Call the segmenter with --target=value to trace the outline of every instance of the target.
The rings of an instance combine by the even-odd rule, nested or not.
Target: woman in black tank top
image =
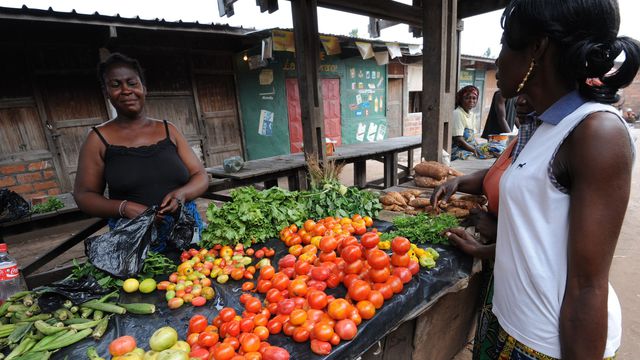
[[[115,52],[98,66],[98,75],[104,91],[117,113],[116,118],[92,129],[80,151],[73,195],[80,209],[90,215],[114,219],[133,219],[152,205],[159,205],[159,217],[174,213],[181,203],[188,203],[202,194],[208,188],[208,180],[203,166],[180,131],[166,121],[155,120],[146,116],[145,105],[146,90],[140,66],[137,61]],[[104,197],[105,189],[108,189],[109,197]],[[191,203],[187,208],[196,209]]]

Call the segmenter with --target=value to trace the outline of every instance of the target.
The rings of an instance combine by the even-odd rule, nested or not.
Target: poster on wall
[[[274,113],[266,110],[261,110],[260,115],[259,121],[258,134],[265,136],[272,136],[273,132],[273,128]]]

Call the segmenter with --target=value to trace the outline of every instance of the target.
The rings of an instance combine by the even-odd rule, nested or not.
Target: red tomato
[[[328,303],[326,294],[322,291],[311,291],[307,296],[307,300],[309,304],[309,306],[313,309],[321,310],[325,308],[327,304]]]
[[[346,265],[344,272],[347,274],[360,274],[362,271],[364,267],[364,262],[359,259]]]
[[[410,249],[411,245],[408,239],[407,239],[403,237],[396,237],[392,240],[391,245],[391,247],[394,253],[401,255],[403,255],[407,253]]]
[[[243,293],[244,294],[240,295],[240,297],[239,299],[240,303],[244,304],[248,298],[252,297],[252,295],[247,293]]]
[[[204,331],[208,324],[208,321],[206,317],[202,315],[195,315],[190,319],[188,329],[188,333],[199,333]]]
[[[223,343],[214,347],[213,352],[213,358],[216,360],[229,360],[234,357],[235,353],[235,351],[232,345],[227,343]]]
[[[350,306],[348,302],[344,299],[340,298],[329,303],[327,313],[332,319],[339,320],[345,319],[347,317],[347,313]]]
[[[236,317],[236,312],[233,308],[227,307],[222,309],[218,315],[223,322],[228,322],[232,320]]]
[[[240,320],[240,328],[242,333],[250,332],[254,329],[255,325],[254,320],[252,319],[246,318],[242,318],[244,319]]]
[[[260,279],[269,280],[272,278],[275,273],[275,269],[270,265],[265,265],[267,266],[263,266],[260,270]]]
[[[254,297],[253,297],[249,299],[248,299],[245,304],[245,308],[248,312],[255,313],[259,313],[262,309],[262,304],[258,298]]]
[[[290,356],[287,350],[284,349],[280,347],[274,346],[267,346],[262,352],[262,360],[289,360]]]
[[[240,322],[237,320],[233,320],[228,323],[227,330],[227,335],[233,337],[237,337],[240,333]]]
[[[254,352],[259,350],[261,340],[260,339],[257,334],[250,333],[246,333],[241,342],[241,347],[242,351],[247,352]]]
[[[326,280],[329,276],[331,272],[328,267],[321,266],[317,266],[312,268],[311,271],[311,277],[315,280],[322,281]]]
[[[378,234],[373,232],[367,232],[362,235],[360,239],[361,244],[366,248],[369,249],[373,248],[377,246],[380,240]]]
[[[309,289],[309,290],[313,289],[323,291],[327,288],[327,283],[324,281],[311,280],[307,282]]]
[[[375,314],[375,307],[371,302],[367,300],[363,300],[363,301],[358,302],[356,306],[360,315],[363,319],[371,319]]]
[[[301,326],[296,328],[293,332],[292,337],[294,341],[299,342],[307,342],[310,336],[310,331],[302,326]]]
[[[368,251],[367,260],[368,264],[374,269],[382,269],[388,267],[390,262],[389,257],[384,251],[376,249],[372,249]]]
[[[420,268],[419,263],[416,261],[411,260],[409,264],[408,268],[412,275],[414,275],[418,273]]]
[[[391,263],[393,266],[400,267],[406,267],[408,266],[410,261],[410,257],[408,253],[406,253],[401,255],[396,253],[393,253],[391,257]]]
[[[136,348],[136,340],[131,336],[122,336],[112,341],[109,345],[109,351],[112,356],[120,356],[132,351]]]
[[[337,287],[340,283],[340,279],[336,274],[332,273],[333,274],[330,274],[326,281],[327,287],[332,288],[333,288]]]
[[[384,303],[384,298],[381,292],[377,290],[372,290],[369,295],[368,300],[374,305],[376,309],[379,309]]]
[[[288,276],[281,272],[277,272],[272,279],[272,287],[277,289],[281,291],[287,289],[287,288],[289,284],[290,280]]]
[[[295,265],[295,270],[296,274],[301,275],[308,275],[311,270],[312,265],[310,263],[302,261],[297,261]]]
[[[277,309],[279,314],[289,315],[295,308],[295,304],[294,300],[290,299],[286,299],[279,302],[278,305]]]
[[[240,346],[240,343],[237,337],[236,337],[231,336],[224,339],[223,343],[227,343],[231,345],[235,349],[233,350],[238,350]]]
[[[343,340],[350,340],[354,338],[357,332],[357,325],[352,320],[348,319],[344,319],[337,322],[334,328],[336,334]]]
[[[397,276],[403,284],[405,284],[411,281],[411,271],[405,267],[397,267],[393,269],[393,275]]]
[[[206,299],[202,296],[195,296],[191,301],[191,305],[197,307],[202,306],[206,303]]]
[[[388,300],[392,297],[394,293],[392,288],[391,286],[388,282],[386,283],[378,283],[374,284],[374,289],[379,291],[383,296],[384,300]]]
[[[369,279],[375,283],[383,283],[387,281],[390,275],[390,271],[388,267],[384,267],[386,268],[378,269],[370,269],[368,273]]]
[[[351,283],[348,289],[348,293],[350,298],[356,302],[366,300],[369,296],[371,289],[370,285],[366,281],[360,280],[356,280]]]
[[[325,341],[321,341],[317,339],[312,339],[311,342],[311,350],[315,353],[319,355],[327,355],[331,352],[332,348],[332,346],[329,342]]]
[[[329,341],[333,335],[334,331],[333,326],[332,326],[328,323],[322,322],[318,322],[320,323],[315,324],[313,329],[314,333],[314,338],[323,341]]]
[[[403,288],[403,284],[399,277],[393,275],[391,276],[390,276],[387,282],[390,286],[393,292],[393,293],[397,293],[401,292]]]
[[[276,320],[272,319],[268,321],[267,328],[270,334],[277,334],[281,332],[283,324],[281,323],[283,322]]]
[[[337,255],[335,251],[327,252],[322,251],[319,256],[320,261],[323,262],[332,262],[336,260],[337,259]]]
[[[324,252],[330,252],[334,251],[337,247],[338,243],[337,239],[333,236],[329,235],[325,236],[323,236],[321,240],[320,239],[319,248]]]
[[[266,323],[267,325],[269,319],[268,316],[267,316],[263,314],[257,314],[252,320],[254,324],[254,326],[266,326]]]
[[[257,284],[257,289],[256,287],[257,292],[261,293],[265,293],[271,289],[272,287],[272,282],[268,280],[259,280]]]
[[[186,342],[192,347],[197,344],[199,336],[199,333],[192,333],[187,336]]]
[[[194,350],[193,350],[189,353],[189,357],[199,359],[206,360],[208,359],[210,355],[208,350],[204,348],[198,348]]]
[[[359,246],[357,245],[350,245],[343,248],[340,255],[342,259],[343,259],[348,263],[352,263],[355,261],[359,260],[362,256],[362,252]]]
[[[295,255],[287,254],[279,260],[278,264],[278,268],[280,271],[284,268],[294,267],[295,265],[296,259]]]
[[[204,332],[199,335],[197,344],[203,347],[209,347],[213,346],[218,342],[219,338],[217,333],[212,333]]]

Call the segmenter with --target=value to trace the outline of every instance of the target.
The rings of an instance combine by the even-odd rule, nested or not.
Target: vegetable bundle
[[[424,213],[420,213],[414,216],[404,216],[396,217],[393,221],[395,229],[391,232],[382,234],[380,238],[387,239],[392,239],[397,236],[407,237],[411,242],[418,243],[423,243],[428,242],[434,244],[449,244],[448,239],[442,234],[444,230],[459,226],[459,221],[455,216],[445,213],[434,216]]]

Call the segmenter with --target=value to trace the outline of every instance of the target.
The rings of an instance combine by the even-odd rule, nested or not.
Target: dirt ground
[[[640,299],[640,288],[638,280],[640,275],[640,243],[637,238],[640,233],[640,167],[638,163],[640,155],[640,141],[637,140],[640,136],[640,127],[632,130],[636,139],[636,151],[639,155],[636,159],[633,178],[631,197],[611,269],[610,280],[621,302],[623,318],[623,342],[618,354],[618,360],[631,360],[640,355]],[[12,237],[6,239],[10,251],[17,259],[19,264],[27,264],[34,260],[42,249],[48,249],[55,245],[65,238],[76,232],[80,223],[75,223]],[[74,258],[82,257],[84,253],[83,243],[78,245],[48,266],[44,270],[57,266],[67,264]],[[382,177],[383,173],[382,163],[371,160],[367,162],[367,180],[371,181]],[[353,165],[347,165],[341,174],[341,181],[347,185],[353,185]],[[461,166],[454,162],[454,167],[473,168],[483,168],[489,166],[490,162],[479,162],[473,163],[466,163]],[[466,360],[471,359],[470,343],[453,359],[458,360]],[[209,200],[203,200],[198,203],[199,208],[204,214]],[[400,156],[399,161],[406,164],[406,157]],[[419,151],[415,151],[415,159],[419,159]],[[282,187],[287,186],[283,179]]]

